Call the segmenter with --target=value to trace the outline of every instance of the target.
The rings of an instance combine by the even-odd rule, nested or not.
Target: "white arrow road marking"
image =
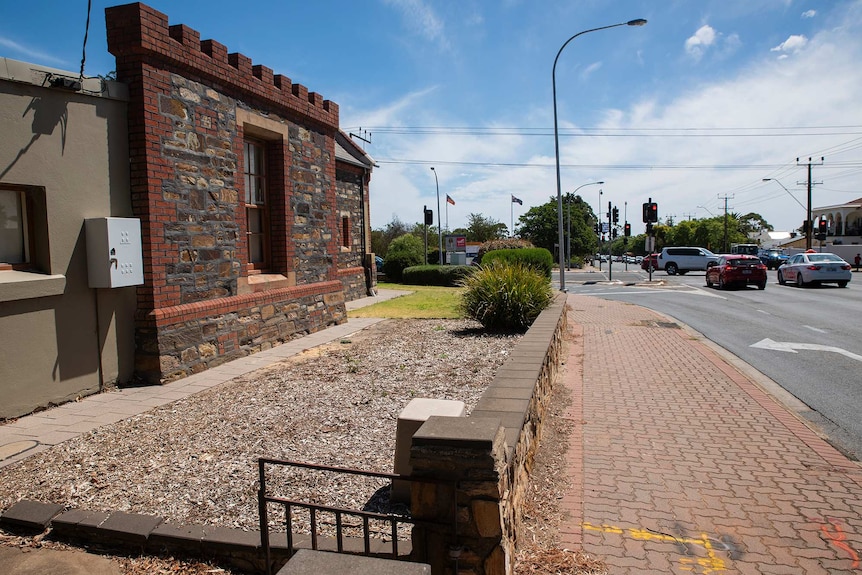
[[[751,347],[793,353],[798,353],[797,350],[825,351],[838,353],[852,359],[862,362],[862,356],[837,347],[818,344],[806,343],[778,342],[766,338],[750,346]]]

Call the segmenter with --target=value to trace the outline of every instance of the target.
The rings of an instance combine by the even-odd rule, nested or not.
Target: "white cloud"
[[[422,0],[383,0],[388,4],[394,6],[401,12],[407,27],[428,40],[439,44],[441,48],[449,50],[450,44],[445,34],[444,24],[431,7]]]
[[[688,54],[695,59],[699,60],[707,49],[714,44],[716,37],[716,33],[714,29],[708,25],[704,25],[696,31],[694,35],[688,38],[685,43],[685,49]]]
[[[813,18],[817,15],[817,11],[812,9],[806,11],[802,13],[801,17],[804,19]]]
[[[29,61],[35,61],[54,65],[65,64],[65,60],[52,56],[40,51],[29,48],[14,41],[0,36],[0,46],[10,49],[20,57]]]
[[[786,57],[785,55],[789,53],[797,53],[808,44],[808,39],[803,35],[791,35],[789,38],[777,46],[772,48],[771,51],[785,53],[781,56]]]
[[[602,62],[595,62],[588,66],[582,71],[581,76],[582,79],[588,79],[592,74],[592,73],[596,71],[602,67]]]
[[[758,212],[779,230],[799,226],[805,215],[778,185],[760,181],[765,177],[778,179],[801,199],[796,182],[805,179],[804,169],[796,168],[795,158],[826,155],[826,163],[813,174],[822,184],[815,189],[814,206],[837,204],[861,196],[862,180],[858,170],[830,168],[830,163],[859,162],[858,148],[839,154],[837,147],[859,136],[828,134],[818,129],[793,135],[777,130],[764,130],[755,137],[732,137],[737,133],[769,127],[862,125],[862,113],[855,96],[862,92],[862,37],[853,26],[835,26],[811,38],[789,37],[775,52],[795,51],[795,57],[778,61],[767,54],[730,76],[695,86],[681,85],[672,98],[646,97],[623,109],[607,109],[592,127],[623,130],[638,129],[637,135],[624,137],[566,136],[560,138],[561,179],[563,192],[590,181],[605,180],[603,202],[613,201],[622,214],[628,202],[629,221],[637,222],[637,209],[648,196],[659,202],[661,215],[675,215],[677,222],[688,214],[709,215],[699,205],[718,215],[724,207],[718,195],[734,195],[729,208],[738,213]],[[492,134],[413,133],[375,138],[369,151],[382,165],[374,171],[371,186],[372,228],[384,227],[395,214],[408,223],[420,222],[422,205],[436,209],[435,182],[426,160],[435,162],[443,201],[448,193],[457,203],[448,207],[451,228],[465,225],[469,213],[478,213],[509,225],[512,214],[515,221],[531,207],[546,203],[556,188],[552,138]],[[356,118],[343,118],[348,125],[492,127],[495,120],[452,119],[446,112],[429,108],[428,90],[412,93]],[[516,126],[548,126],[549,110],[544,109],[526,110]],[[724,39],[704,31],[692,47],[723,47]],[[598,208],[598,185],[578,192],[594,209]],[[568,134],[578,126],[562,121],[559,127]],[[510,193],[524,200],[524,206],[510,205]],[[710,131],[709,137],[697,137],[697,127]],[[513,126],[513,121],[497,118],[501,126]],[[665,133],[676,128],[682,136]],[[644,135],[652,127],[658,135]],[[390,163],[385,160],[407,160],[403,163]],[[634,233],[643,230],[636,222]]]

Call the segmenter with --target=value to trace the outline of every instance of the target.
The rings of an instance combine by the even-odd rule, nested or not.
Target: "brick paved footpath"
[[[574,332],[562,378],[574,399],[567,416],[575,423],[568,454],[571,489],[563,500],[570,517],[563,529],[563,547],[580,548],[607,562],[611,574],[862,574],[862,468],[832,448],[792,413],[729,363],[711,342],[666,317],[639,306],[570,294],[569,324]]]

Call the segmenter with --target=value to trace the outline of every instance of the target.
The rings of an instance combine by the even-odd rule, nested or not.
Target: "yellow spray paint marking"
[[[586,522],[582,524],[584,529],[589,530],[623,535],[627,535],[633,539],[643,541],[655,541],[698,545],[706,550],[708,556],[704,558],[696,558],[682,557],[678,559],[680,569],[705,575],[724,572],[727,568],[724,560],[717,556],[715,551],[707,534],[702,533],[700,539],[684,537],[678,537],[671,535],[653,532],[645,529],[631,528],[624,529],[620,527],[604,524],[598,527]]]

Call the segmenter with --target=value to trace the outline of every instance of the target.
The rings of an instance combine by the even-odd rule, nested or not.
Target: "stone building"
[[[11,417],[134,379],[149,383],[165,383],[346,320],[345,301],[363,297],[374,287],[373,256],[370,252],[369,184],[374,161],[339,130],[338,105],[213,40],[202,40],[196,31],[182,24],[169,25],[167,16],[141,3],[106,8],[108,49],[116,58],[116,82],[78,79],[75,74],[19,63],[8,64],[18,72],[0,75],[0,106],[6,135],[0,145],[0,200],[18,208],[17,215],[0,215],[24,248],[12,255],[0,251],[0,336],[4,357],[0,365],[0,393],[20,398],[0,409],[0,417]],[[107,217],[135,218],[140,220],[143,280],[137,287],[97,288],[88,286],[84,220]]]

